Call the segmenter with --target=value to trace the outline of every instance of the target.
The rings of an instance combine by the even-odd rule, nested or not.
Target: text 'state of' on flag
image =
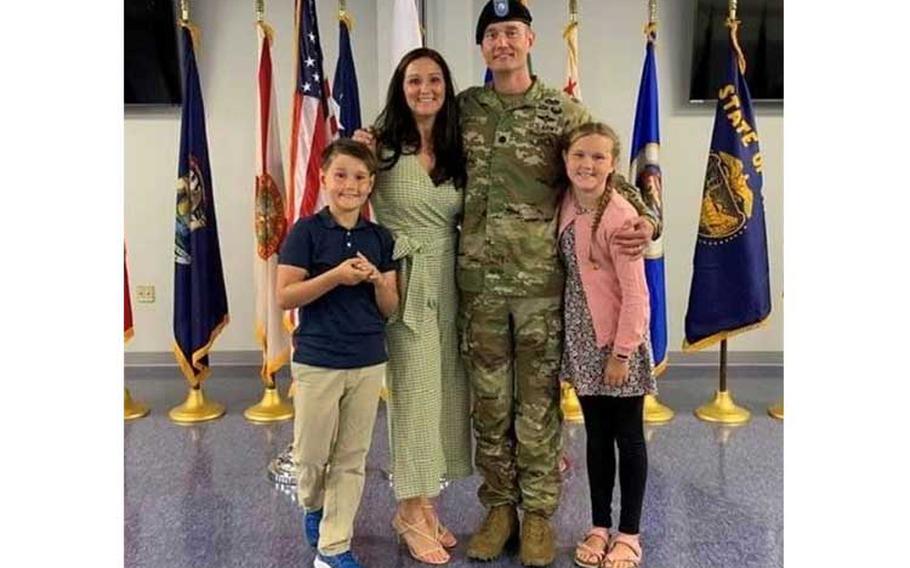
[[[730,29],[730,55],[723,80],[717,94],[718,99],[711,145],[705,177],[698,235],[693,264],[693,274],[686,317],[684,351],[700,350],[729,337],[761,325],[769,315],[771,310],[767,245],[762,188],[762,156],[748,88],[744,76],[745,62],[737,42],[737,22],[728,18],[727,25]]]

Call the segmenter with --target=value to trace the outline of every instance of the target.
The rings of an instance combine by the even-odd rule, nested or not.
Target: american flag
[[[319,188],[319,169],[321,154],[328,142],[336,137],[336,126],[329,110],[329,86],[323,70],[323,55],[319,34],[315,0],[297,0],[297,76],[294,97],[290,152],[291,166],[288,202],[290,209],[288,213],[289,227],[299,218],[311,215],[322,206]]]

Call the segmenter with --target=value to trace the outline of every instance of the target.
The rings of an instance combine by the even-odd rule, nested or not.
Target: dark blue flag
[[[174,351],[179,366],[192,386],[198,386],[209,374],[208,353],[214,341],[228,320],[227,303],[216,221],[207,143],[203,102],[194,52],[193,39],[188,27],[182,29],[184,68],[184,94],[182,110],[176,205],[174,296]]]
[[[737,22],[728,20],[727,24],[730,29],[730,55],[723,81],[717,95],[718,100],[711,146],[706,171],[698,235],[694,258],[693,274],[686,317],[684,351],[699,350],[764,323],[771,310],[767,243],[762,192],[762,156],[748,88],[744,76],[745,62],[736,39]]]
[[[658,218],[663,218],[663,200],[662,177],[659,161],[660,137],[659,131],[658,88],[654,49],[657,32],[649,31],[636,110],[631,151],[630,178],[640,190],[644,201]],[[655,374],[661,374],[667,367],[667,319],[664,256],[662,236],[650,243],[644,255],[645,270],[650,300],[650,334],[655,366]]]
[[[342,16],[339,23],[339,53],[332,91],[334,99],[338,107],[339,137],[349,137],[353,135],[354,131],[361,128],[361,118],[358,86],[350,38],[350,22],[347,17]]]

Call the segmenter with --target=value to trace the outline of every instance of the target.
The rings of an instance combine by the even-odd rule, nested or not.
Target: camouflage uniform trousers
[[[526,512],[534,512],[549,518],[557,508],[560,489],[558,466],[561,440],[561,420],[558,376],[562,341],[561,297],[526,298],[463,292],[461,298],[462,352],[473,392],[473,424],[476,442],[475,464],[484,479],[477,496],[486,508],[507,504],[518,505]]]

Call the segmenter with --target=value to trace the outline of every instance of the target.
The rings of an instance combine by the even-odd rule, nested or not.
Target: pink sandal
[[[609,545],[610,536],[607,529],[599,527],[592,527],[586,534],[583,540],[577,544],[574,557],[575,564],[583,568],[599,568],[603,562]],[[596,539],[602,542],[602,546],[599,547],[595,545],[596,541],[591,544],[587,543],[592,539]],[[587,558],[582,558],[579,554],[585,554]]]

